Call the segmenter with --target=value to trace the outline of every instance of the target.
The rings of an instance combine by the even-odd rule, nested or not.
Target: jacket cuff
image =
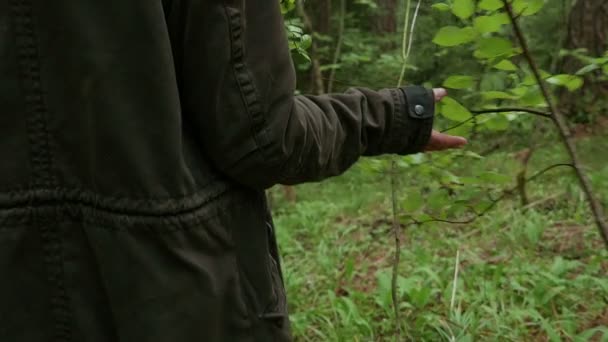
[[[435,110],[435,103],[433,91],[419,86],[409,86],[390,90],[395,102],[395,112],[392,125],[386,145],[387,152],[403,155],[411,154],[422,152],[429,142],[433,126]]]

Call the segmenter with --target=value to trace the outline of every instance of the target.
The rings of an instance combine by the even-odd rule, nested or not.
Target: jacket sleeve
[[[167,10],[167,14],[182,101],[182,109],[186,126],[191,128],[203,143],[205,153],[217,168],[236,181],[251,187],[262,189],[278,184],[293,184],[324,179],[344,172],[363,155],[370,156],[388,153],[407,154],[419,152],[427,143],[431,133],[434,109],[432,91],[417,87],[376,91],[360,88],[351,89],[343,94],[316,96],[295,96],[295,74],[277,0],[174,0]]]

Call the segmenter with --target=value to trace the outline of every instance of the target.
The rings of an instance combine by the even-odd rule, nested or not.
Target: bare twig
[[[509,0],[502,0],[511,22],[515,34],[522,49],[525,58],[531,69],[552,114],[552,118],[559,132],[563,142],[570,157],[582,189],[585,194],[593,215],[596,224],[600,234],[608,250],[608,225],[604,218],[603,209],[601,204],[595,195],[590,181],[584,171],[573,140],[571,132],[563,115],[558,109],[551,97],[545,82],[541,76],[540,71],[534,59],[531,54],[527,41],[519,25],[516,14],[514,12]]]
[[[397,201],[397,195],[396,191],[397,185],[397,161],[393,158],[391,164],[391,190],[393,218],[392,226],[395,244],[395,257],[393,265],[391,291],[395,317],[395,341],[401,341],[401,331],[402,329],[400,317],[400,309],[398,285],[398,274],[400,262],[401,246],[401,224],[399,221],[399,207]],[[402,86],[405,78],[405,74],[414,36],[415,25],[419,9],[422,1],[418,0],[416,8],[410,25],[411,0],[406,0],[404,27],[402,43],[402,68],[398,82],[398,87]]]
[[[523,207],[527,206],[529,204],[529,200],[527,192],[527,174],[529,163],[535,151],[535,143],[534,139],[530,139],[531,141],[531,147],[524,150],[524,151],[517,153],[516,159],[520,160],[522,164],[522,168],[517,175],[517,185],[520,196],[521,203]],[[535,132],[538,130],[535,126]],[[533,132],[532,137],[535,136]]]
[[[397,165],[395,159],[391,163],[391,168],[392,170],[390,179],[391,183],[392,215],[393,213],[392,227],[394,236],[395,248],[394,252],[395,254],[393,265],[391,284],[391,292],[395,317],[395,339],[399,342],[401,334],[401,327],[398,288],[398,276],[401,252],[401,226],[399,220],[399,210],[397,200],[397,195],[396,191],[397,187],[397,177],[395,172],[397,169]]]
[[[524,209],[528,209],[533,208],[540,205],[560,197],[564,195],[565,193],[562,192],[545,198],[543,198],[534,202],[530,203],[524,207],[522,208]]]
[[[452,294],[450,305],[450,310],[453,311],[455,306],[456,298],[457,287],[459,271],[460,259],[460,250],[457,250],[455,265]]]
[[[546,112],[534,109],[527,108],[511,107],[507,107],[503,108],[486,109],[480,110],[471,110],[470,112],[474,114],[478,114],[499,113],[503,113],[510,112],[515,113],[519,112],[524,113],[550,118],[552,117],[550,112]]]

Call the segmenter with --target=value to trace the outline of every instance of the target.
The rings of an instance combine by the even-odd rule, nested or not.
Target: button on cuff
[[[408,108],[408,113],[411,118],[418,119],[426,119],[434,117],[435,107],[435,101],[433,91],[420,86],[409,86],[401,88],[405,98]]]

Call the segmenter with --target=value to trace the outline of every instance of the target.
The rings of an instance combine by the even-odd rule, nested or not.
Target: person
[[[434,100],[432,91],[419,87],[379,90],[355,88],[341,94],[318,96],[294,96],[295,78],[277,0],[134,0],[74,1],[0,0],[0,170],[0,342],[68,341],[183,342],[196,341],[281,341],[290,339],[287,307],[271,216],[265,202],[264,190],[274,185],[313,182],[343,173],[362,156],[412,153],[463,146],[465,139],[432,132]],[[437,100],[446,94],[444,90],[435,90]]]

